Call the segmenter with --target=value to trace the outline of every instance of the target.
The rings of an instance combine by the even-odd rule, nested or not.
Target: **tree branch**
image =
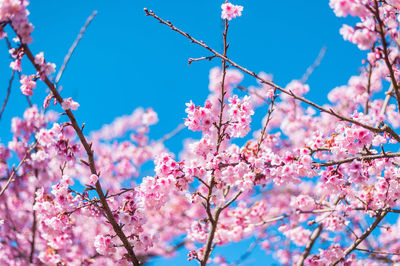
[[[323,227],[321,223],[313,232],[310,237],[310,240],[307,245],[298,262],[297,261],[297,266],[303,266],[306,258],[307,258],[311,251],[313,246],[320,235],[322,231]]]
[[[282,92],[317,109],[321,111],[336,117],[340,120],[346,121],[362,127],[376,133],[382,133],[386,132],[389,134],[399,142],[400,142],[400,136],[393,131],[385,130],[366,124],[360,122],[348,117],[343,116],[331,109],[327,109],[301,96],[296,95],[291,91],[285,89],[277,85],[272,82],[267,80],[256,74],[256,73],[245,68],[223,55],[219,53],[207,45],[203,41],[199,41],[187,33],[175,27],[170,21],[166,21],[157,16],[154,12],[145,8],[144,10],[147,16],[153,17],[161,23],[169,27],[174,31],[175,31],[189,39],[191,42],[201,46],[220,58],[231,64],[234,67],[244,72],[249,75],[254,77],[263,83],[273,87]]]
[[[213,241],[218,223],[219,216],[223,208],[219,208],[218,207],[213,217],[211,214],[211,205],[212,191],[215,184],[215,176],[213,171],[208,191],[209,189],[206,202],[206,210],[208,214],[211,225],[211,229],[208,236],[204,256],[200,262],[200,266],[206,266],[207,262],[212,251]],[[221,92],[221,97],[219,100],[220,104],[219,123],[216,127],[217,129],[217,135],[216,154],[218,154],[221,144],[224,138],[223,119],[224,104],[225,90],[225,81],[226,71],[227,67],[226,60],[222,58],[222,69]],[[225,20],[225,29],[223,33],[224,55],[226,58],[228,46],[227,41],[227,34],[229,26],[228,21],[229,20]]]
[[[13,70],[11,76],[10,81],[9,79],[9,84],[7,89],[7,93],[1,109],[0,112],[0,121],[5,110],[6,106],[8,102],[9,96],[11,92],[11,89],[14,78],[15,72],[15,70]]]
[[[28,149],[23,158],[20,162],[16,168],[14,167],[9,177],[7,182],[4,186],[0,192],[0,197],[2,196],[10,184],[14,179],[13,179],[15,175],[25,162],[28,158],[28,156],[32,150],[36,147],[36,143],[35,143]]]
[[[344,255],[339,259],[334,262],[331,266],[335,266],[336,265],[340,262],[348,255],[358,247],[358,245],[362,243],[372,232],[378,225],[389,211],[388,209],[385,209],[378,214],[375,220],[371,226],[357,239],[353,242],[353,244],[344,251]]]
[[[369,160],[379,159],[386,158],[391,158],[400,157],[400,152],[396,153],[384,153],[373,155],[371,155],[357,156],[344,159],[335,161],[331,161],[323,163],[319,163],[315,162],[315,165],[319,167],[323,167],[336,165],[340,164],[347,163],[351,162],[355,160],[360,160],[360,161],[364,160],[368,161]]]

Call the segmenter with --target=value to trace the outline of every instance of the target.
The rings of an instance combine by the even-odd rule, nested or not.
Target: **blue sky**
[[[191,100],[202,105],[208,93],[208,73],[212,67],[220,64],[219,60],[198,62],[188,66],[188,58],[211,55],[202,48],[196,46],[144,14],[143,7],[151,9],[163,18],[171,20],[175,25],[218,50],[221,48],[221,31],[220,6],[223,1],[161,0],[115,0],[111,1],[95,0],[41,0],[32,2],[29,7],[31,13],[29,17],[35,28],[31,48],[34,53],[44,51],[46,59],[61,66],[64,57],[87,17],[96,9],[98,14],[86,32],[68,66],[61,82],[63,97],[72,97],[82,105],[76,113],[78,121],[86,123],[86,132],[100,128],[102,124],[111,122],[115,117],[131,113],[137,106],[152,107],[159,115],[160,122],[152,128],[151,137],[157,140],[183,122],[185,103]],[[357,74],[363,55],[355,46],[343,40],[339,33],[342,23],[353,23],[352,19],[336,18],[327,1],[315,0],[302,1],[294,0],[285,1],[267,0],[237,1],[232,3],[244,5],[243,16],[231,22],[229,37],[230,47],[228,55],[235,61],[256,72],[261,71],[272,73],[277,84],[284,86],[293,79],[299,79],[314,60],[323,46],[329,48],[322,62],[309,79],[310,90],[309,98],[318,103],[326,103],[326,93],[336,86],[345,84],[351,75]],[[19,91],[18,81],[14,83],[9,103],[0,124],[0,137],[4,142],[10,139],[10,120],[13,115],[22,116],[26,101]],[[3,101],[10,73],[8,56],[5,42],[1,40],[0,67],[0,100]],[[173,152],[181,150],[183,138],[189,136],[188,130],[166,143]],[[227,248],[228,258],[234,260],[249,246],[247,242]],[[257,249],[248,261],[250,265],[267,265],[265,253]],[[33,101],[41,105],[45,95],[45,86],[39,83]],[[180,254],[179,258],[167,265],[180,265],[186,258],[186,254]],[[245,85],[257,84],[252,78],[245,77]],[[154,265],[165,265],[166,261],[159,261]],[[261,124],[257,120],[254,124],[257,128]]]

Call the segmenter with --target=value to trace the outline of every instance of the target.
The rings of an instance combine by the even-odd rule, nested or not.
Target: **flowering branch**
[[[206,265],[212,250],[212,246],[218,222],[219,216],[223,209],[218,207],[213,217],[210,210],[211,206],[211,201],[213,189],[215,185],[215,177],[213,171],[212,175],[208,190],[208,193],[206,201],[206,210],[208,214],[211,224],[211,228],[208,236],[205,250],[203,258],[201,260],[200,265],[202,266]],[[216,125],[218,138],[216,146],[216,154],[218,154],[220,146],[225,136],[225,130],[223,126],[224,99],[226,93],[225,90],[225,82],[226,70],[227,66],[226,64],[226,60],[222,59],[222,69],[221,92],[221,97],[219,100],[220,106],[219,119],[219,123],[220,124]],[[229,26],[228,22],[225,18],[225,29],[223,35],[224,52],[224,56],[226,56],[228,47],[227,40],[227,34]]]
[[[212,53],[216,56],[224,60],[229,63],[234,67],[254,77],[263,83],[275,88],[280,91],[284,93],[317,109],[321,111],[329,114],[336,117],[340,120],[346,121],[362,127],[376,133],[382,133],[386,132],[388,133],[400,143],[400,136],[396,133],[388,126],[384,128],[379,128],[368,125],[355,120],[351,118],[346,117],[338,113],[332,109],[327,109],[301,96],[296,95],[291,91],[285,89],[262,77],[258,75],[254,72],[247,69],[236,63],[230,59],[214,50],[202,41],[199,41],[187,33],[175,27],[170,21],[166,21],[157,16],[154,12],[145,8],[144,10],[147,16],[153,17],[161,23],[171,28],[172,30],[177,32],[189,39],[193,43],[198,44]]]
[[[388,45],[386,39],[383,23],[379,13],[379,5],[377,0],[374,0],[375,6],[375,10],[373,10],[373,12],[377,21],[379,26],[379,30],[378,31],[380,35],[382,43],[383,50],[384,56],[384,60],[388,69],[393,87],[395,92],[397,101],[397,105],[400,112],[400,95],[398,83],[396,79],[395,74],[392,67],[392,63],[390,62],[389,57]]]
[[[400,168],[400,152],[395,152],[400,136],[395,131],[400,125],[399,105],[388,103],[397,94],[400,56],[395,45],[400,27],[398,19],[400,0],[372,0],[367,3],[349,0],[328,0],[337,16],[355,16],[362,20],[353,27],[345,24],[341,30],[343,37],[367,52],[367,57],[362,63],[361,73],[351,77],[347,85],[336,87],[327,95],[331,104],[319,105],[304,97],[310,89],[305,83],[326,52],[324,48],[300,80],[295,80],[282,88],[274,83],[270,74],[253,72],[228,58],[228,21],[241,16],[244,7],[223,1],[221,17],[225,27],[223,33],[223,48],[220,53],[146,9],[146,14],[204,48],[208,56],[189,58],[189,63],[205,60],[221,59],[221,65],[210,70],[209,94],[203,106],[187,103],[185,122],[163,138],[151,141],[149,128],[159,120],[153,109],[138,108],[131,115],[123,116],[87,137],[83,132],[84,124],[77,123],[73,111],[80,106],[76,101],[61,96],[58,86],[69,61],[96,11],[89,17],[65,57],[63,64],[54,81],[50,76],[55,70],[55,65],[46,61],[43,52],[35,56],[29,48],[33,26],[28,19],[27,1],[0,0],[0,39],[5,38],[11,58],[12,79],[19,76],[21,92],[27,97],[29,106],[21,118],[12,118],[12,140],[6,145],[0,142],[0,181],[10,187],[6,200],[0,204],[0,241],[0,264],[10,264],[4,258],[16,264],[38,263],[51,264],[145,264],[157,256],[170,256],[181,247],[191,248],[187,260],[196,260],[203,266],[209,263],[226,263],[231,259],[212,255],[217,247],[251,237],[257,238],[236,263],[243,261],[259,242],[265,251],[273,250],[280,264],[307,264],[330,265],[373,261],[395,263],[399,260],[394,246],[399,240],[399,224],[389,221],[388,225],[380,226],[387,213],[399,214]],[[191,131],[201,131],[201,138],[186,141],[178,160],[162,143],[186,127]],[[30,98],[40,79],[51,91],[44,101],[45,110],[52,100],[61,105],[63,120],[53,111],[46,112],[31,103]],[[259,98],[266,102],[268,109],[260,129],[254,134],[250,134],[256,108],[263,104]],[[143,163],[154,160],[154,174],[140,173]],[[245,74],[258,80],[258,86],[241,87]],[[22,59],[32,62],[36,71],[22,74]],[[12,48],[4,28],[9,25],[17,35]],[[384,100],[377,97],[387,79],[392,82]],[[18,168],[7,165],[16,156],[22,159]],[[83,192],[73,189],[76,181],[87,186]],[[235,87],[247,92],[243,97],[236,95]],[[28,153],[34,139],[36,147]],[[128,182],[133,182],[129,189],[124,189]],[[184,240],[174,246],[176,239]]]
[[[115,232],[121,240],[124,246],[128,253],[129,258],[134,265],[140,265],[133,250],[132,246],[128,240],[122,229],[118,224],[108,204],[99,181],[95,183],[96,191],[99,195],[100,201],[105,212],[108,220],[112,226]],[[70,109],[66,109],[65,112],[70,120],[71,124],[78,136],[88,156],[89,163],[89,167],[92,174],[98,175],[95,165],[94,158],[94,153],[91,147],[92,145],[88,143],[88,142],[83,134],[81,127],[78,124],[75,117]],[[51,91],[58,103],[62,105],[64,101],[57,90],[54,84],[45,75],[44,81],[47,86]],[[24,43],[23,47],[26,54],[28,58],[37,70],[40,71],[40,66],[35,63],[35,59],[33,55],[28,46]]]
[[[16,168],[15,169],[14,165],[11,173],[6,183],[0,192],[0,197],[2,196],[10,184],[14,179],[13,179],[16,174],[20,168],[21,168],[28,158],[29,154],[33,151],[36,146],[37,143],[34,143],[26,152],[24,156]]]
[[[353,242],[353,244],[344,251],[344,255],[339,259],[335,261],[332,265],[333,266],[337,265],[337,264],[341,261],[349,254],[357,248],[359,244],[361,244],[372,232],[379,224],[389,211],[387,210],[389,209],[383,209],[385,210],[379,212],[375,220],[371,226],[357,239]]]
[[[393,158],[400,157],[400,152],[396,153],[383,153],[374,155],[370,155],[358,156],[348,158],[340,160],[327,162],[323,163],[314,162],[317,167],[323,167],[337,165],[354,161],[354,160],[365,161],[377,159],[388,158]]]

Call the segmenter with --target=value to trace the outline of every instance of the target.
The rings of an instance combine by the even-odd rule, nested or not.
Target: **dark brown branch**
[[[35,251],[35,241],[36,237],[37,221],[36,212],[34,209],[32,214],[33,216],[32,230],[31,228],[32,235],[31,244],[31,249],[29,258],[29,262],[32,263],[33,263],[33,258]],[[33,201],[33,205],[31,206],[34,206],[36,202],[36,194],[37,188],[35,188],[34,196]],[[39,170],[35,169],[35,174],[37,178],[38,171]]]
[[[368,75],[367,90],[368,97],[364,107],[364,113],[367,114],[368,114],[369,110],[369,105],[371,94],[370,90],[371,88],[371,80],[373,68],[372,69],[372,64],[369,64]]]
[[[83,204],[68,212],[64,212],[63,215],[70,215],[75,212],[83,208],[85,208],[93,205],[97,207],[97,203],[101,201],[96,199],[91,199],[76,191],[70,188],[69,188],[71,192],[72,192],[80,196],[83,200],[87,200],[87,203]],[[107,199],[120,196],[121,195],[127,192],[134,190],[135,189],[122,189],[122,191],[112,195],[107,195],[106,197]],[[103,214],[106,218],[107,216]]]
[[[357,160],[365,161],[377,159],[387,158],[391,158],[400,157],[400,152],[396,153],[384,153],[373,155],[357,156],[344,159],[340,160],[327,162],[323,163],[319,163],[315,162],[315,165],[321,167],[331,166],[340,164],[352,162],[352,161]]]
[[[392,84],[394,88],[394,91],[396,95],[397,103],[398,110],[400,111],[400,97],[399,86],[395,77],[394,71],[391,63],[389,59],[388,43],[387,43],[384,29],[384,25],[379,13],[379,5],[377,0],[375,0],[375,7],[374,14],[379,26],[379,30],[378,31],[380,35],[382,43],[384,58],[385,63],[389,71],[390,76]]]
[[[209,219],[211,223],[211,229],[208,236],[205,249],[204,256],[201,260],[200,263],[201,266],[205,266],[206,265],[213,248],[213,242],[216,230],[218,223],[219,216],[223,209],[224,208],[218,208],[215,212],[214,217],[211,213],[211,205],[212,191],[215,184],[214,173],[212,175],[209,187],[208,192],[206,203],[206,211],[208,215]],[[225,132],[223,128],[223,114],[225,103],[224,105],[225,89],[225,80],[227,65],[225,59],[221,58],[222,60],[222,72],[221,89],[220,108],[219,121],[217,126],[216,124],[217,132],[217,136],[216,153],[218,154],[220,146],[224,138]],[[227,41],[227,34],[229,26],[227,19],[225,22],[225,29],[223,33],[224,56],[226,57],[227,53],[228,46]]]
[[[7,93],[1,109],[0,112],[0,121],[5,110],[11,91],[12,84],[14,79],[15,71],[16,70],[13,70],[11,76],[11,78],[10,78],[7,90]]]
[[[303,266],[306,258],[307,258],[311,251],[317,239],[320,235],[322,231],[323,227],[321,223],[312,233],[310,237],[310,240],[307,245],[298,262],[297,261],[297,266]]]

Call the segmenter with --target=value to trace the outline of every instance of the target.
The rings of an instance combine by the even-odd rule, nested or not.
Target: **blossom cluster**
[[[400,263],[400,175],[398,145],[400,137],[396,132],[400,124],[399,104],[400,56],[398,52],[398,19],[400,1],[332,0],[328,3],[338,17],[353,16],[362,20],[353,26],[344,25],[339,32],[366,53],[359,73],[350,77],[348,83],[332,89],[327,95],[329,102],[322,106],[305,99],[312,88],[303,80],[293,80],[283,87],[275,85],[271,74],[245,71],[260,80],[254,86],[243,86],[244,75],[224,56],[217,54],[223,61],[222,67],[211,68],[209,76],[209,94],[201,106],[186,102],[185,130],[198,133],[185,140],[180,154],[175,154],[160,140],[151,140],[150,128],[158,122],[158,114],[151,108],[137,108],[131,114],[120,117],[98,130],[88,133],[72,114],[80,105],[71,98],[63,98],[49,76],[55,71],[55,65],[47,61],[42,53],[26,58],[33,28],[27,19],[27,1],[3,0],[0,4],[0,35],[4,37],[4,28],[9,24],[19,37],[9,52],[14,60],[9,67],[21,73],[21,93],[31,97],[38,83],[47,85],[50,90],[42,108],[32,105],[11,120],[12,139],[7,143],[0,143],[0,265],[115,265],[144,264],[156,256],[173,257],[180,247],[186,249],[189,259],[204,265],[211,263],[226,265],[233,259],[228,255],[217,255],[220,246],[255,238],[253,245],[258,245],[282,264],[315,265],[379,265],[383,262]],[[226,2],[221,6],[226,28],[232,19],[241,16],[243,7]],[[24,74],[21,64],[22,58],[29,60],[38,71],[33,75]],[[60,114],[50,108],[49,103],[53,98],[60,108]],[[254,122],[258,112],[264,115],[261,123]],[[159,21],[175,30],[171,23],[156,17]],[[11,164],[17,160],[21,163],[16,167]]]

